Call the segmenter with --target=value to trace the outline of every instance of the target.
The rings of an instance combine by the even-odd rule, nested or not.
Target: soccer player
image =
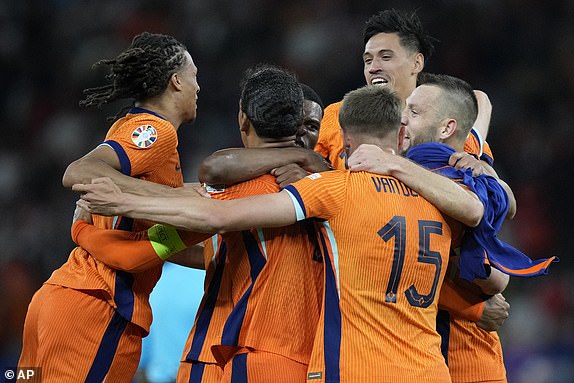
[[[230,185],[250,179],[273,171],[281,188],[308,175],[307,171],[314,172],[329,170],[330,166],[318,155],[312,151],[317,142],[324,106],[322,100],[312,88],[305,84],[301,84],[304,99],[303,104],[303,121],[297,133],[296,143],[300,148],[283,148],[279,150],[267,148],[253,148],[245,149],[233,148],[220,150],[207,157],[201,164],[199,170],[199,180],[212,185]]]
[[[75,185],[74,190],[86,192],[80,205],[102,212],[125,211],[134,216],[147,217],[182,228],[201,230],[228,230],[271,225],[279,226],[314,216],[330,220],[323,225],[319,238],[326,263],[326,283],[321,325],[316,337],[307,379],[321,381],[386,381],[411,380],[450,381],[448,370],[440,351],[440,339],[435,329],[438,296],[448,261],[451,231],[441,213],[413,190],[392,177],[380,177],[372,174],[335,171],[312,175],[288,187],[280,193],[238,201],[217,201],[195,198],[161,198],[146,202],[136,196],[123,193],[105,180],[91,185]],[[397,133],[401,111],[401,100],[384,88],[367,87],[349,93],[345,99],[348,109],[341,117],[349,153],[362,143],[371,143],[397,151]],[[480,221],[483,205],[476,199],[467,197],[468,193],[444,177],[431,173],[433,184],[445,182],[455,187],[443,189],[451,202],[445,208],[461,207],[459,211],[450,211],[451,216]],[[467,205],[455,203],[460,199],[467,201]]]
[[[140,356],[142,338],[148,333],[152,318],[148,297],[161,273],[161,258],[148,271],[133,274],[116,270],[93,258],[84,250],[78,247],[71,252],[67,262],[54,272],[34,296],[29,307],[24,328],[22,353],[18,365],[42,367],[43,382],[130,382],[137,368]],[[99,106],[120,99],[135,99],[134,106],[109,129],[104,142],[89,153],[69,166],[63,178],[63,184],[68,187],[77,182],[89,182],[92,178],[105,175],[132,191],[136,190],[136,177],[166,186],[151,184],[150,189],[164,190],[183,185],[177,148],[177,130],[181,124],[195,120],[197,96],[200,88],[197,82],[197,69],[186,47],[171,36],[144,32],[134,38],[130,46],[115,58],[97,62],[110,68],[107,85],[85,90],[86,98],[79,104],[86,107]],[[97,227],[139,231],[150,226],[146,222],[120,217],[93,217]]]
[[[364,76],[367,84],[388,87],[395,90],[404,103],[406,99],[416,87],[419,75],[423,70],[425,64],[434,51],[434,39],[427,34],[419,18],[415,13],[409,14],[391,8],[372,15],[366,22],[363,35],[365,47],[363,55],[364,69]],[[315,150],[328,159],[336,169],[345,169],[347,160],[340,132],[338,113],[341,102],[327,106],[321,125],[320,136]],[[489,125],[491,106],[486,93],[475,91],[479,104],[479,113],[464,148],[489,164],[493,165],[493,157],[488,144],[485,140]],[[490,367],[484,368],[484,363],[474,371],[492,370],[500,371],[505,369],[498,352],[492,357],[498,362]],[[466,340],[471,344],[482,341],[478,340]],[[498,378],[504,378],[505,374],[498,374]],[[465,290],[458,293],[467,295]],[[472,380],[477,375],[472,373]],[[512,199],[511,191],[507,189]],[[497,346],[500,350],[500,341]],[[493,376],[489,374],[484,378]]]
[[[416,13],[409,14],[395,9],[381,11],[371,16],[366,22],[364,29],[363,38],[365,46],[363,55],[364,69],[364,76],[367,84],[388,87],[397,92],[403,103],[416,87],[418,76],[423,70],[426,62],[431,56],[434,50],[434,38],[427,34],[421,22]],[[326,107],[317,144],[315,150],[330,161],[336,169],[346,169],[346,158],[341,137],[338,116],[338,111],[342,102],[337,102]],[[484,139],[488,130],[488,125],[491,110],[487,95],[483,92],[476,91],[480,106],[478,118],[467,143],[467,148],[476,148],[484,159],[488,161],[491,156],[490,149]]]
[[[472,108],[472,87],[461,80],[449,76],[426,74],[421,85],[408,97],[402,120],[405,138],[402,142],[405,148],[411,148],[407,156],[420,164],[422,159],[426,161],[427,167],[441,171],[447,166],[453,149],[462,152],[465,143],[467,130],[463,127],[470,128],[472,121],[461,112]],[[496,332],[487,332],[467,320],[456,318],[449,320],[448,313],[442,313],[438,320],[448,348],[447,358],[453,382],[506,382],[500,341]],[[407,172],[399,163],[410,165],[408,161],[398,156],[391,156],[372,145],[371,152],[365,152],[365,147],[359,148],[348,161],[351,169],[357,171],[367,171],[398,176],[398,172]],[[552,259],[543,262],[526,260],[530,276],[544,271]],[[476,291],[476,299],[484,299],[500,291],[491,291],[482,284],[481,279],[474,282],[482,287],[484,291]],[[495,202],[487,201],[497,197],[490,194],[484,203],[487,210],[494,211]],[[442,155],[442,160],[421,157],[425,150],[433,150],[432,156],[436,157]],[[491,264],[500,267],[494,257],[496,250],[492,253],[488,250]],[[511,270],[509,266],[502,264],[509,271],[514,271],[516,275],[525,275],[518,270]],[[485,211],[485,220],[494,221],[491,214]],[[493,301],[498,302],[502,296],[494,296]],[[446,145],[426,144],[438,142]],[[401,179],[411,185],[403,175]],[[504,255],[510,259],[511,252]],[[469,338],[475,341],[469,343]]]
[[[297,382],[305,380],[314,337],[319,318],[323,281],[323,267],[314,226],[310,221],[278,229],[257,229],[226,233],[213,238],[220,242],[213,246],[215,262],[214,267],[208,267],[209,276],[206,283],[206,292],[185,349],[178,377],[179,382],[197,382],[230,381],[243,371],[251,382],[266,382],[281,376],[284,382]],[[239,117],[241,136],[246,148],[285,148],[294,146],[303,115],[303,101],[301,89],[293,77],[276,67],[264,66],[248,71],[242,88]],[[212,192],[213,198],[226,200],[258,194],[275,192],[279,189],[274,177],[268,174],[252,180]],[[91,248],[104,240],[108,243],[113,240],[108,233],[97,232],[85,225],[78,230],[80,223],[74,225],[78,244]],[[224,366],[223,376],[217,372],[218,366]],[[85,238],[88,231],[97,237]],[[191,234],[183,232],[182,238]],[[154,254],[145,255],[153,258]]]

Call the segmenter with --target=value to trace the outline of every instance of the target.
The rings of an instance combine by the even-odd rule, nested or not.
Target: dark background
[[[236,120],[240,76],[246,68],[260,62],[276,63],[295,72],[301,80],[316,89],[326,104],[340,100],[346,92],[364,84],[362,72],[362,27],[368,16],[384,8],[417,9],[429,33],[440,40],[425,70],[459,76],[490,95],[493,106],[493,116],[488,140],[494,152],[496,170],[514,189],[519,207],[515,220],[506,224],[501,237],[534,258],[558,255],[562,262],[553,265],[549,276],[523,280],[514,277],[505,294],[511,305],[511,315],[501,332],[510,382],[574,382],[574,299],[572,294],[574,263],[571,257],[574,204],[569,199],[574,180],[572,168],[574,157],[574,1],[510,0],[374,1],[293,1],[263,0],[117,1],[29,0],[28,2],[0,2],[0,109],[2,116],[0,151],[0,362],[2,366],[14,365],[19,353],[22,325],[30,296],[51,273],[64,262],[73,246],[68,232],[76,196],[61,186],[61,177],[67,165],[100,143],[109,125],[105,118],[127,105],[119,102],[100,110],[81,110],[78,106],[84,88],[101,84],[104,72],[90,66],[99,59],[112,58],[129,45],[133,36],[145,30],[170,34],[186,44],[199,69],[198,80],[201,86],[196,123],[180,128],[181,159],[187,181],[195,181],[197,166],[203,157],[220,148],[241,145]]]

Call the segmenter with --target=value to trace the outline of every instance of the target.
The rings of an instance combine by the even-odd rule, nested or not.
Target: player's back
[[[312,341],[318,322],[322,296],[323,276],[323,266],[313,241],[316,237],[313,222],[304,222],[280,228],[256,229],[222,234],[224,240],[235,245],[230,247],[229,254],[230,270],[240,267],[248,260],[250,277],[248,285],[244,285],[244,279],[233,277],[233,294],[235,306],[226,323],[222,336],[221,346],[217,351],[223,360],[228,358],[231,350],[243,347],[279,354],[307,365],[311,353]],[[279,191],[275,178],[269,175],[264,176],[233,186],[217,197],[221,199],[232,199]]]
[[[195,325],[187,345],[186,360],[223,364],[238,348],[247,347],[280,354],[307,364],[311,352],[312,340],[318,323],[322,294],[322,259],[313,259],[314,247],[309,239],[307,222],[282,228],[268,229],[255,229],[225,233],[219,236],[221,243],[213,247],[218,249],[214,259],[212,277],[208,289],[213,287],[215,281],[219,284],[216,301],[207,302],[208,290],[198,313]],[[278,187],[274,177],[267,175],[219,190],[209,189],[214,199],[236,199],[261,194],[278,192]],[[194,334],[206,334],[200,348],[198,340],[193,347]],[[215,352],[217,359],[211,353],[212,345]]]
[[[451,232],[440,212],[415,192],[394,178],[362,172],[356,173],[334,171],[311,176],[292,185],[300,195],[307,217],[317,216],[328,219],[322,240],[331,256],[325,270],[326,285],[322,324],[315,339],[314,351],[309,368],[309,380],[315,379],[329,381],[375,381],[379,382],[420,381],[445,382],[451,381],[440,348],[440,338],[435,329],[438,297],[448,262]]]

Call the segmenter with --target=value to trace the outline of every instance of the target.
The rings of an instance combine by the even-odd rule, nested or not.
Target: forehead
[[[320,105],[317,103],[313,101],[309,100],[304,100],[303,103],[303,108],[304,118],[309,119],[314,119],[320,121],[322,117],[323,113]]]
[[[183,65],[184,67],[189,65],[193,71],[197,70],[197,69],[191,56],[189,52],[188,51],[184,51],[184,55],[185,59]]]
[[[367,42],[365,46],[364,54],[374,54],[382,50],[392,50],[396,52],[405,52],[406,54],[406,49],[401,45],[399,35],[396,33],[378,33],[370,38]]]
[[[430,104],[434,103],[436,99],[440,96],[440,88],[430,85],[420,85],[413,91],[406,101],[408,105],[419,105]]]

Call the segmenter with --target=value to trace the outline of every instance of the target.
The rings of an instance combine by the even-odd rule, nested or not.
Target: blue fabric
[[[460,277],[470,281],[479,278],[484,279],[488,277],[489,271],[488,265],[492,266],[509,275],[520,276],[533,276],[548,273],[548,267],[551,262],[558,261],[557,256],[546,259],[533,260],[518,250],[497,238],[498,233],[505,218],[509,207],[508,195],[494,177],[488,175],[472,176],[472,170],[468,169],[462,170],[456,169],[448,165],[449,158],[455,151],[449,146],[439,143],[425,143],[412,148],[407,152],[407,157],[426,168],[452,179],[456,179],[465,185],[478,196],[484,206],[484,217],[476,228],[468,229],[463,237],[461,247],[461,254],[459,262]]]

